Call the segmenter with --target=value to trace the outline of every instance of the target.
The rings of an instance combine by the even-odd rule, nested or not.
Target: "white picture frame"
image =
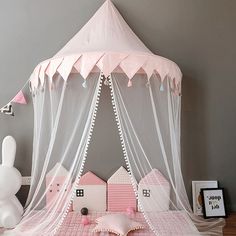
[[[193,210],[194,214],[201,216],[203,216],[203,202],[201,194],[201,189],[208,188],[218,188],[218,181],[214,180],[210,181],[192,181],[192,194],[193,206]]]

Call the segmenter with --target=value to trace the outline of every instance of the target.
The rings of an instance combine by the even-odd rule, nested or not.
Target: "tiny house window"
[[[150,197],[150,190],[144,189],[143,190],[143,196],[146,197]]]
[[[82,189],[77,189],[76,192],[76,196],[79,197],[84,197],[84,190]]]

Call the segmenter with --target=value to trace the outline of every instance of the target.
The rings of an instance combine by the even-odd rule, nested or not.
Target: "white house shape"
[[[57,176],[66,176],[68,175],[68,171],[66,170],[62,164],[58,163],[56,163],[56,165],[48,172],[47,177],[52,177],[56,175]]]
[[[157,211],[165,211],[169,210],[170,198],[170,185],[168,181],[159,170],[155,169],[153,169],[150,173],[140,180],[138,187],[139,200],[142,207],[144,211],[150,211],[148,212]],[[139,210],[141,210],[140,207],[139,205]]]
[[[102,212],[106,211],[107,207],[107,202],[106,204],[107,196],[107,187],[106,182],[105,182],[100,178],[91,172],[90,171],[81,177],[78,188],[76,189],[76,193],[75,197],[73,201],[73,210],[78,212],[82,211],[80,210],[85,207],[88,208],[89,212]]]
[[[132,184],[131,182],[131,178],[126,169],[122,166],[108,179],[107,183],[110,184]]]
[[[71,187],[71,179],[66,185],[66,183],[69,173],[63,166],[63,165],[59,163],[55,163],[57,164],[47,173],[46,178],[46,186],[48,189],[47,193],[46,194],[46,199],[47,207],[49,207],[49,205],[54,198],[55,200],[56,202],[57,200],[57,196],[63,192],[68,193]],[[67,196],[65,195],[60,199],[66,199]],[[59,212],[62,207],[62,206],[60,207],[58,207]],[[71,207],[70,211],[72,209]]]
[[[108,211],[115,212],[120,212],[125,211],[130,207],[134,208],[136,211],[136,205],[137,207],[135,193],[132,185],[131,178],[131,177],[124,167],[121,167],[109,178],[108,183]]]

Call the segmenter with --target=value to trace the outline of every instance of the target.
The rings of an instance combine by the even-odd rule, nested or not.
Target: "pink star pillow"
[[[128,218],[129,217],[123,214],[109,214],[111,215],[106,215],[96,219],[97,226],[93,229],[93,232],[108,232],[113,233],[120,236],[127,236],[129,232],[140,229],[143,229],[144,227],[143,225]]]

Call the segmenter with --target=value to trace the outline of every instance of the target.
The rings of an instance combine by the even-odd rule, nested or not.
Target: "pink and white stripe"
[[[186,235],[190,236],[199,235],[198,231],[187,214],[183,211],[168,211],[164,212],[154,213],[149,213],[148,216],[151,222],[155,222],[155,228],[157,229],[160,236],[181,236]],[[85,226],[80,223],[83,217],[80,213],[74,212],[69,212],[62,225],[56,234],[56,236],[88,236],[99,235],[92,232],[96,224],[96,219],[102,216],[111,213],[109,212],[95,212],[89,216],[90,224]],[[144,225],[145,229],[142,229],[130,232],[128,236],[154,236],[154,234],[149,227],[144,218],[142,213],[137,212],[133,215],[128,216],[134,220]],[[33,222],[29,222],[27,227],[31,228],[35,225],[41,220],[37,216]],[[0,233],[3,233],[3,228],[0,228]],[[25,230],[28,228],[25,226]]]
[[[136,206],[137,206],[135,194],[133,188],[131,184],[108,184],[108,211],[117,212],[121,211],[125,211],[128,209],[127,208],[131,207],[136,210]]]

